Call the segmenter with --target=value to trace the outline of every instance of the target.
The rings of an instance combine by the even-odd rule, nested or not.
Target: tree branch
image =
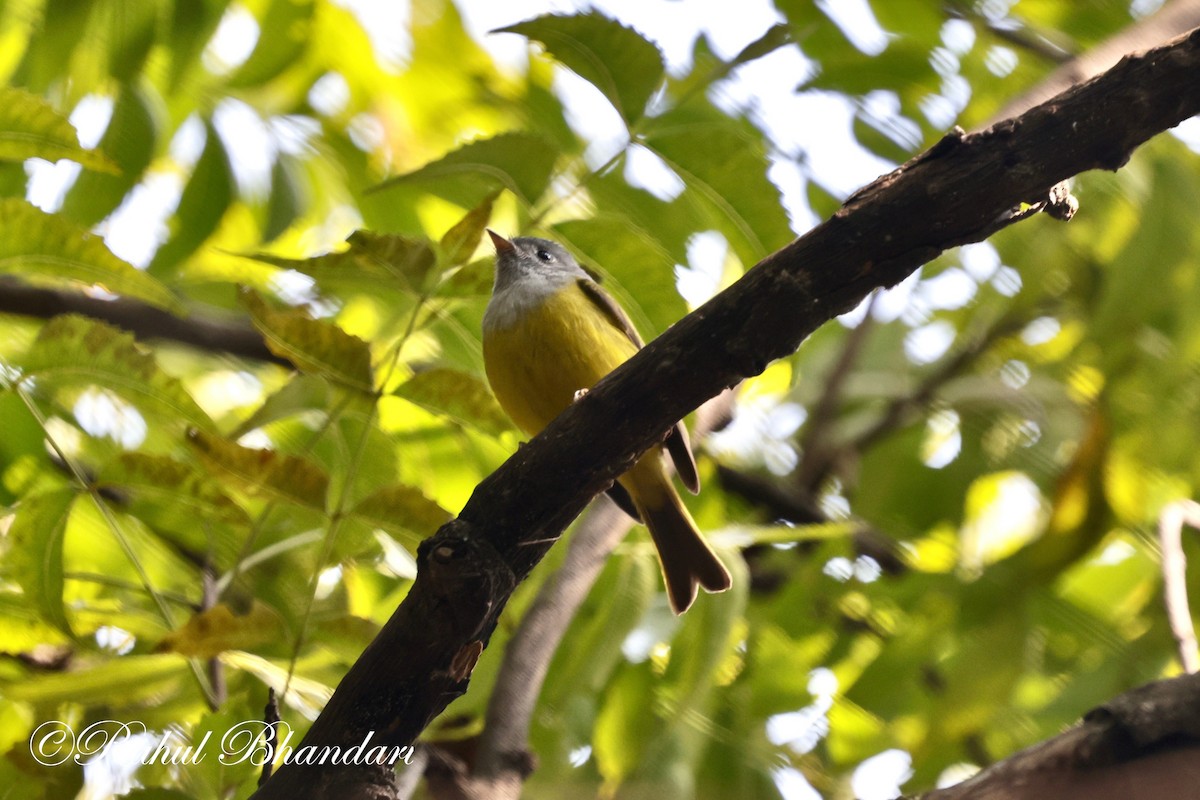
[[[1019,752],[955,786],[922,794],[918,800],[1044,800],[1127,800],[1131,798],[1181,798],[1195,795],[1197,758],[1200,753],[1200,676],[1189,675],[1144,685],[1123,694],[1086,714],[1081,724],[1060,735]]]
[[[1146,49],[1191,30],[1200,24],[1200,0],[1172,0],[1157,12],[1126,27],[1104,42],[1065,62],[1042,81],[1024,93],[1005,104],[987,124],[1020,114],[1083,81],[1091,78],[1114,66],[1126,53]]]
[[[815,492],[827,474],[830,461],[835,452],[829,442],[828,429],[835,417],[840,405],[844,386],[860,356],[869,333],[874,326],[873,313],[879,296],[876,292],[867,303],[863,319],[847,335],[839,356],[822,380],[822,392],[803,427],[799,444],[800,460],[795,471],[794,481],[802,492],[810,496]]]
[[[484,798],[494,800],[518,797],[531,768],[533,757],[528,751],[528,735],[549,664],[569,626],[591,590],[609,556],[633,526],[633,521],[610,502],[597,503],[573,532],[562,565],[543,585],[507,646],[487,709],[485,726],[474,754],[474,763],[447,771],[445,790],[432,792],[438,798]],[[732,413],[733,393],[726,391],[699,408],[692,431],[693,442],[698,445],[709,433],[726,425]]]
[[[153,306],[127,298],[108,300],[88,296],[82,293],[31,286],[12,278],[0,277],[0,312],[44,319],[64,314],[78,314],[112,324],[134,334],[139,339],[164,339],[176,341],[199,349],[218,352],[294,367],[288,360],[272,353],[266,346],[260,333],[248,323],[202,316],[197,314],[182,319]]]
[[[408,745],[450,701],[464,692],[472,670],[516,584],[524,579],[574,517],[678,420],[707,399],[794,350],[819,325],[856,305],[871,289],[893,285],[947,248],[979,240],[1004,225],[1022,204],[1042,201],[1056,183],[1091,168],[1118,169],[1144,141],[1200,111],[1200,36],[1200,31],[1140,56],[1128,57],[1104,74],[1017,118],[976,134],[952,136],[859,193],[827,221],[760,263],[732,286],[679,322],[576,402],[479,485],[459,515],[418,548],[418,576],[404,601],[347,674],[301,745],[346,747],[372,733],[380,745]],[[287,764],[282,766],[256,797],[390,798],[392,769],[385,765]]]

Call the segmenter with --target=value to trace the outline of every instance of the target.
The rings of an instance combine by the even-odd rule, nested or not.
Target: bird
[[[496,254],[493,291],[483,316],[482,337],[485,372],[497,401],[516,425],[532,437],[568,406],[644,345],[622,307],[584,270],[564,247],[550,240],[531,237],[506,238],[488,229]],[[677,615],[691,607],[700,586],[710,593],[730,589],[731,574],[703,538],[666,471],[663,448],[670,454],[682,483],[695,494],[699,489],[699,479],[683,422],[673,428],[663,444],[652,447],[607,491],[622,509],[647,526],[657,550],[670,605]]]

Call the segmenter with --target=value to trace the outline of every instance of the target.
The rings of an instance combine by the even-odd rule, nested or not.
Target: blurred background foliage
[[[39,766],[29,753],[29,736],[43,721],[135,720],[187,742],[261,715],[268,685],[281,694],[284,719],[303,729],[409,587],[416,544],[450,517],[520,442],[483,381],[478,329],[492,278],[482,227],[556,237],[599,273],[649,338],[833,210],[846,193],[934,142],[950,125],[977,126],[1068,58],[1118,33],[1158,7],[1142,0],[817,3],[777,0],[757,31],[735,47],[704,29],[694,3],[643,2],[688,41],[670,56],[615,14],[422,0],[377,4],[306,0],[19,1],[0,5],[0,269],[5,293],[31,286],[133,300],[187,319],[255,326],[276,359],[241,358],[123,331],[88,317],[6,313],[0,326],[0,749],[8,798],[73,797],[86,782],[80,765]],[[644,531],[635,531],[609,561],[552,662],[530,737],[539,762],[525,793],[714,798],[879,797],[949,781],[1055,732],[1116,692],[1180,670],[1163,610],[1155,522],[1165,502],[1195,496],[1200,470],[1193,434],[1200,404],[1200,162],[1194,125],[1145,145],[1119,174],[1082,175],[1073,185],[1083,210],[1069,225],[1036,217],[982,244],[953,251],[812,337],[799,352],[737,388],[731,423],[698,443],[704,491],[688,504],[742,581],[674,620]],[[564,549],[560,545],[516,594],[465,695],[426,731],[430,741],[476,736],[506,641]],[[135,781],[190,796],[247,796],[258,772],[206,759],[200,766],[139,768]],[[127,787],[128,762],[87,769],[88,797]],[[479,37],[479,18],[506,31]]]

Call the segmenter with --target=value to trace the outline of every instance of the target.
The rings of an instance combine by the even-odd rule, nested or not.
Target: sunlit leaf
[[[155,254],[148,269],[154,275],[169,275],[179,264],[197,250],[216,229],[235,196],[235,186],[230,158],[212,122],[205,121],[205,145],[185,187],[170,224],[171,235]]]
[[[17,507],[15,517],[8,532],[9,550],[7,561],[8,572],[22,588],[26,597],[43,619],[67,634],[72,633],[63,602],[64,575],[63,562],[63,541],[67,520],[77,496],[75,491],[67,488],[25,497]]]
[[[21,199],[0,198],[0,273],[17,275],[32,282],[50,284],[71,282],[99,287],[111,292],[140,300],[176,313],[182,312],[182,306],[173,293],[155,279],[113,255],[104,242],[64,216],[45,213]]]
[[[260,23],[261,29],[270,34],[259,36],[254,49],[229,80],[230,86],[241,88],[260,85],[270,81],[298,60],[310,39],[315,3],[311,0],[271,0]]]
[[[171,652],[190,657],[201,658],[211,658],[226,650],[251,648],[256,645],[276,639],[283,633],[279,615],[263,603],[255,601],[247,612],[236,612],[223,602],[194,615],[181,627],[171,632],[158,643],[154,651],[162,653]]]
[[[456,266],[464,264],[475,253],[491,215],[494,202],[500,192],[494,192],[487,197],[444,234],[440,242],[440,248],[445,255],[448,266]]]
[[[780,200],[779,190],[767,178],[768,163],[761,135],[744,121],[718,114],[713,109],[694,105],[684,108],[677,108],[654,119],[642,141],[682,178],[686,186],[685,196],[693,199],[715,227],[724,234],[747,267],[792,239],[792,233]]]
[[[75,161],[88,169],[111,173],[118,172],[118,167],[100,151],[80,147],[74,127],[46,101],[23,90],[6,86],[0,88],[0,159],[21,160],[34,157],[54,161],[65,158]]]
[[[481,199],[498,188],[507,188],[529,206],[546,190],[557,156],[556,151],[540,136],[524,133],[506,133],[491,138],[476,140],[412,172],[391,178],[376,186],[373,191],[388,192],[404,187],[425,189],[467,207],[474,207]]]
[[[434,368],[416,374],[395,391],[395,395],[493,435],[498,435],[513,428],[511,424],[487,387],[478,377],[464,372],[443,368]]]
[[[41,674],[3,684],[7,697],[33,703],[52,705],[65,702],[113,704],[133,703],[159,696],[189,674],[187,662],[179,655],[161,654],[128,656],[65,672]]]
[[[663,58],[657,47],[634,30],[596,12],[569,16],[547,15],[498,29],[503,32],[517,33],[542,43],[553,57],[599,89],[617,110],[628,125],[632,125],[643,115],[647,102],[660,83],[664,73]]]
[[[141,410],[154,413],[161,421],[171,424],[184,423],[206,429],[212,429],[212,421],[177,380],[160,370],[155,356],[136,343],[133,336],[109,325],[76,315],[62,315],[54,318],[43,327],[33,345],[19,362],[26,378],[33,378],[39,388],[100,386],[114,391]]]
[[[399,483],[378,490],[357,504],[350,512],[353,516],[367,523],[391,532],[410,537],[414,534],[422,538],[432,534],[436,529],[451,519],[452,515],[416,488]]]
[[[202,461],[220,479],[232,481],[251,493],[291,502],[323,511],[329,482],[328,476],[318,467],[308,460],[270,450],[247,448],[197,430],[188,432],[188,441]]]
[[[71,639],[58,627],[47,623],[34,605],[30,603],[25,595],[14,590],[0,593],[0,649],[9,653],[30,652],[39,646],[67,644]]]
[[[261,427],[277,420],[310,410],[325,410],[332,394],[331,385],[322,378],[312,374],[296,373],[283,387],[269,395],[255,411],[235,429],[232,435],[236,438],[256,428]]]
[[[303,210],[304,202],[304,188],[290,157],[281,154],[272,165],[270,194],[267,206],[263,234],[263,241],[270,241],[278,237],[293,223]]]
[[[361,339],[345,332],[331,322],[315,320],[299,309],[277,310],[271,308],[251,289],[243,289],[240,296],[255,325],[263,334],[268,348],[277,355],[286,358],[299,368],[328,378],[366,393],[372,389],[373,379],[371,371],[369,346]]]
[[[233,565],[251,525],[250,516],[212,481],[189,466],[168,457],[141,453],[124,453],[100,470],[96,484],[98,489],[111,495],[131,514],[147,523],[154,531],[184,550],[194,559],[210,559],[217,568],[226,569]]]
[[[140,179],[153,158],[156,149],[159,127],[148,91],[136,84],[124,84],[114,100],[112,116],[97,149],[107,155],[119,168],[118,175],[87,171],[82,173],[68,191],[60,212],[83,225],[95,224],[116,209],[128,193]]]
[[[381,234],[365,230],[357,230],[348,237],[346,249],[304,259],[291,259],[263,253],[248,256],[285,269],[292,269],[310,276],[323,284],[360,284],[364,286],[379,285],[380,280],[415,290],[421,289],[430,270],[436,262],[436,255],[429,241],[392,234]]]

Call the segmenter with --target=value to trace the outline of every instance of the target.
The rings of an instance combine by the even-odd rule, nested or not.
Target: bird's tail
[[[638,498],[635,502],[650,532],[658,553],[668,595],[673,611],[680,615],[689,608],[697,594],[697,587],[702,587],[709,592],[722,592],[731,587],[730,573],[702,537],[674,487],[667,483],[664,491],[655,493],[653,498]],[[663,475],[664,483],[669,480]]]

